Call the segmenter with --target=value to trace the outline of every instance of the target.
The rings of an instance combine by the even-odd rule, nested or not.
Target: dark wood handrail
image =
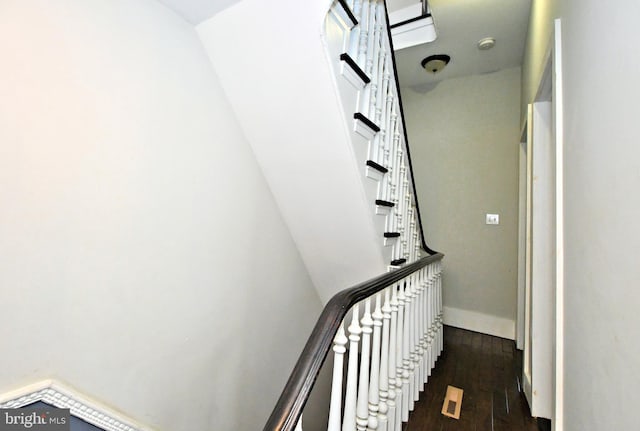
[[[336,333],[341,323],[350,309],[359,302],[432,263],[439,261],[443,258],[443,254],[435,253],[403,267],[392,272],[386,273],[347,289],[341,291],[334,295],[326,305],[317,321],[309,338],[265,426],[262,431],[290,431],[294,430],[322,366],[331,347]]]

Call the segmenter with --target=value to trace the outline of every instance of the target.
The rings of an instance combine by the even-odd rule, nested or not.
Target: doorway
[[[518,300],[517,344],[524,352],[522,379],[524,391],[533,416],[552,419],[556,430],[560,429],[562,409],[562,353],[563,237],[562,116],[560,22],[556,19],[551,46],[535,100],[529,106],[520,146],[519,225]]]

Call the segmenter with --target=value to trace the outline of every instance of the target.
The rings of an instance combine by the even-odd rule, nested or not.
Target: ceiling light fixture
[[[488,50],[494,47],[495,45],[495,38],[491,37],[487,37],[478,41],[477,46],[479,50]]]
[[[450,61],[450,56],[445,54],[441,54],[437,55],[432,55],[422,60],[421,65],[426,71],[435,74],[441,71]]]

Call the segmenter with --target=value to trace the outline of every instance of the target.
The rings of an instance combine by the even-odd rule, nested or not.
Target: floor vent
[[[452,386],[448,386],[447,389],[446,394],[441,413],[446,416],[456,419],[460,419],[461,406],[462,402],[463,390]]]

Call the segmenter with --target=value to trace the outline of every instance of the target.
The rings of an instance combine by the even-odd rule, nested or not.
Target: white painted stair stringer
[[[266,179],[321,298],[325,302],[337,291],[387,270],[388,263],[376,224],[376,217],[362,179],[359,157],[354,151],[330,64],[323,35],[324,21],[332,1],[304,2],[293,0],[276,0],[272,2],[257,0],[244,0],[197,26],[197,31]]]

